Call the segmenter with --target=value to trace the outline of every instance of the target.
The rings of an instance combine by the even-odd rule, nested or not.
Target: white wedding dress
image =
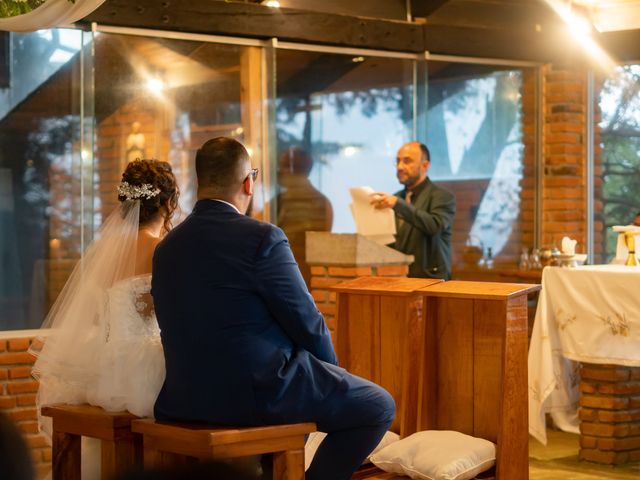
[[[151,301],[150,290],[151,275],[140,275],[119,281],[106,291],[96,295],[95,301],[102,304],[98,309],[100,318],[89,331],[78,335],[77,351],[84,351],[83,356],[88,365],[93,364],[93,369],[80,381],[61,375],[46,375],[41,378],[39,395],[41,404],[54,404],[58,403],[77,404],[87,403],[112,411],[128,411],[140,417],[152,417],[154,403],[164,380],[165,368],[159,329]]]
[[[116,282],[106,293],[104,309],[105,322],[98,322],[104,326],[104,344],[97,361],[99,372],[93,383],[87,387],[87,402],[110,411],[119,411],[126,410],[140,417],[152,417],[154,404],[165,377],[165,365],[159,330],[150,293],[151,274],[136,276]]]

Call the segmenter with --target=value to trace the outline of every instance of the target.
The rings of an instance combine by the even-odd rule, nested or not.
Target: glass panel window
[[[351,202],[349,188],[368,185],[377,191],[398,191],[394,165],[397,149],[412,138],[413,120],[413,79],[414,61],[410,60],[282,50],[276,56],[277,80],[276,119],[277,141],[276,163],[278,184],[276,223],[286,232],[305,279],[309,281],[309,270],[305,263],[305,231],[355,232],[355,225],[349,206]]]
[[[481,247],[485,256],[485,266],[502,266],[506,268],[517,268],[521,249],[533,247],[534,132],[535,128],[533,73],[513,68],[440,62],[429,62],[427,130],[423,141],[430,147],[432,159],[429,174],[432,180],[456,195],[457,208],[453,232],[453,255],[454,271],[482,266],[482,259],[464,254],[466,246]],[[527,106],[522,102],[525,95],[529,98]]]
[[[55,29],[25,34],[5,33],[0,35],[0,49],[11,53],[2,57],[0,95],[0,330],[10,330],[36,328],[40,326],[49,307],[63,286],[70,267],[74,265],[81,253],[82,205],[80,196],[82,172],[81,155],[80,79],[83,32],[77,30]]]
[[[55,29],[26,34],[0,34],[0,51],[11,50],[0,67],[0,245],[0,330],[38,328],[97,229],[117,205],[117,187],[126,164],[137,158],[154,158],[171,162],[181,190],[180,212],[174,219],[174,225],[190,212],[196,200],[195,151],[208,139],[222,135],[236,138],[248,147],[254,166],[263,169],[263,99],[264,57],[262,48],[108,33],[85,33],[78,30]],[[258,176],[254,207],[257,216],[264,210],[264,192]]]
[[[261,111],[262,49],[256,48],[130,35],[98,34],[95,43],[96,60],[95,99],[96,140],[94,222],[96,229],[117,204],[116,188],[127,163],[138,158],[153,158],[170,162],[178,181],[180,192],[180,211],[174,221],[178,222],[190,212],[196,200],[195,152],[208,139],[220,136],[233,137],[244,143],[250,151],[254,165],[262,168]],[[261,194],[254,210],[261,210]],[[257,190],[262,189],[259,178]]]
[[[611,76],[602,80],[599,96],[596,100],[601,114],[599,123],[595,130],[595,141],[599,144],[595,151],[594,160],[596,177],[594,183],[595,196],[594,209],[594,259],[595,263],[608,263],[615,257],[618,237],[611,227],[618,225],[640,224],[640,64],[618,66]]]

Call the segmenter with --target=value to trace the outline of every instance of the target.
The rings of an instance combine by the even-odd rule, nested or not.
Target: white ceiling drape
[[[34,31],[36,30],[68,25],[83,18],[98,8],[106,0],[75,0],[75,4],[67,0],[47,0],[45,3],[32,11],[21,15],[5,18],[0,18],[0,30],[19,32]]]

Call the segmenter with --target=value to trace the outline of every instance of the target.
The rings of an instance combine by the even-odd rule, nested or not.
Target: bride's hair
[[[169,162],[147,159],[136,159],[128,164],[122,175],[122,183],[126,182],[133,187],[144,187],[149,188],[158,194],[139,196],[140,206],[139,222],[141,226],[155,217],[163,206],[165,206],[163,227],[167,232],[172,228],[171,219],[172,215],[178,205],[178,199],[179,193],[176,180]],[[122,202],[131,199],[120,193],[118,199]]]

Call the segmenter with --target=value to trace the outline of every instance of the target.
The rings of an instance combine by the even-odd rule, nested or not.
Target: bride
[[[40,382],[37,401],[39,410],[42,405],[59,403],[76,404],[88,403],[112,411],[127,410],[138,416],[153,417],[153,406],[164,379],[164,359],[150,291],[152,255],[157,244],[171,226],[171,217],[177,206],[178,192],[176,180],[168,163],[154,160],[135,160],[126,166],[118,192],[119,206],[107,219],[83,257],[74,269],[68,281],[43,324],[49,331],[43,335],[43,348],[33,352],[37,357],[32,373]],[[41,429],[50,436],[51,430],[49,419],[40,418]]]

